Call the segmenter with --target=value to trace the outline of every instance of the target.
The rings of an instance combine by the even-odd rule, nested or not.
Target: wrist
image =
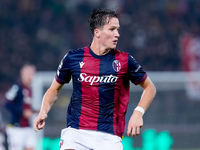
[[[42,115],[47,115],[46,111],[40,111],[39,114]]]
[[[138,106],[133,110],[136,110],[142,113],[143,116],[145,112],[145,111],[142,107]]]

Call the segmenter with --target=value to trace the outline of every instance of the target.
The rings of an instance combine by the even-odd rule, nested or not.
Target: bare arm
[[[47,117],[47,115],[53,105],[56,101],[60,91],[63,85],[64,84],[59,84],[54,78],[54,80],[51,85],[49,89],[46,92],[43,98],[42,104],[41,107],[39,114],[34,121],[34,125],[33,126],[35,131],[37,132],[37,130],[43,129],[45,125],[45,120]]]
[[[140,100],[138,104],[138,106],[142,107],[145,111],[146,111],[149,106],[154,98],[156,94],[156,89],[154,85],[151,80],[147,77],[147,79],[142,83],[139,85],[143,88],[143,92]],[[140,111],[134,110],[134,111],[129,121],[127,134],[128,136],[132,136],[139,135],[140,133],[140,129],[143,125],[143,115]]]

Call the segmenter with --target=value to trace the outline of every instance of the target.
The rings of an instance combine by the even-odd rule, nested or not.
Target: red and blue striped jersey
[[[68,107],[67,116],[67,126],[79,129],[83,129],[96,130],[113,134],[117,135],[121,137],[123,134],[125,127],[125,116],[129,100],[129,81],[133,82],[136,85],[143,82],[147,77],[146,73],[142,67],[136,62],[134,58],[127,53],[114,49],[110,50],[107,54],[103,55],[96,55],[90,48],[89,46],[83,48],[75,50],[71,50],[65,55],[60,64],[57,71],[56,78],[57,82],[61,84],[68,83],[72,77],[73,81],[73,90],[70,103]]]

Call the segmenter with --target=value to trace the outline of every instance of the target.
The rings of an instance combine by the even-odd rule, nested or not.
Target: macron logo
[[[80,66],[81,69],[85,63],[86,62],[79,62]]]

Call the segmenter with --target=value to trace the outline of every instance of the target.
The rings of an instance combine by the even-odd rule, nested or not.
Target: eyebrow
[[[119,29],[121,27],[119,26],[112,26],[109,28],[115,28]]]

